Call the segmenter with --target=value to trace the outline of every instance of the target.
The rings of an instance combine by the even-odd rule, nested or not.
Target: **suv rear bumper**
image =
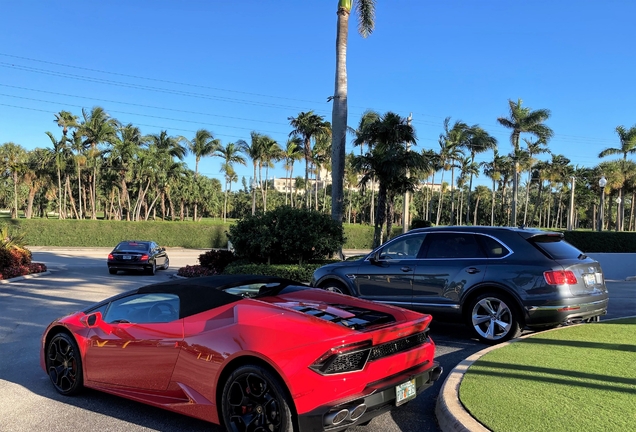
[[[566,323],[576,321],[586,320],[595,317],[605,315],[607,312],[608,302],[610,300],[606,297],[602,299],[589,302],[568,304],[533,306],[526,306],[526,324],[530,327]]]

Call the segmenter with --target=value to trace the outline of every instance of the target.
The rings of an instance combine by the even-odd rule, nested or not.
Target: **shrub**
[[[434,226],[434,225],[431,221],[422,219],[413,219],[411,223],[410,229],[422,228],[426,228]]]
[[[13,265],[2,270],[2,273],[5,279],[8,279],[12,278],[26,275],[30,274],[29,266],[23,265]]]
[[[30,263],[28,266],[30,274],[35,273],[39,273],[46,272],[47,268],[45,264],[41,263]]]
[[[342,227],[334,221],[327,215],[309,209],[294,209],[285,205],[274,210],[245,217],[231,227],[228,236],[234,246],[236,255],[254,262],[263,263],[287,263],[296,262],[301,264],[312,260],[321,259],[336,252],[341,248],[345,241]]]
[[[199,265],[195,265],[191,266],[187,265],[179,269],[177,274],[180,276],[189,278],[196,277],[206,276],[210,276],[218,274],[215,270]]]
[[[226,266],[236,259],[234,253],[228,250],[214,250],[214,249],[204,253],[200,255],[198,259],[201,266],[209,269],[214,270],[218,273],[222,273]]]
[[[224,274],[249,274],[274,276],[294,280],[300,282],[309,283],[316,269],[323,265],[322,263],[308,264],[299,265],[293,264],[276,264],[272,265],[262,264],[256,264],[232,263],[226,267]]]

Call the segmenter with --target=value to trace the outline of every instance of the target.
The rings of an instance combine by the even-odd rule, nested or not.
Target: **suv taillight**
[[[571,270],[564,271],[560,270],[558,271],[548,271],[544,272],[544,278],[546,282],[550,285],[573,285],[578,283],[575,275]]]

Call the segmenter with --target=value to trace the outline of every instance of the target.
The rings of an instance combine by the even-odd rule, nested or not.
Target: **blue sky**
[[[169,134],[191,138],[199,127],[209,129],[224,143],[247,139],[251,130],[267,134],[284,145],[290,129],[287,118],[311,109],[331,121],[331,105],[326,98],[334,92],[336,0],[290,1],[95,1],[0,1],[0,143],[12,141],[28,149],[51,146],[45,130],[61,136],[53,115],[63,109],[80,115],[82,107],[100,105],[121,122],[137,124],[146,135],[166,128]],[[601,149],[620,146],[614,128],[635,125],[636,65],[633,30],[636,2],[571,0],[519,2],[492,0],[473,1],[377,0],[376,31],[366,40],[357,35],[355,16],[350,25],[348,57],[349,95],[349,124],[355,126],[364,110],[393,111],[405,116],[412,112],[420,148],[438,148],[437,140],[445,117],[480,125],[499,140],[500,153],[510,153],[509,132],[497,124],[496,118],[508,115],[508,99],[523,99],[525,106],[550,109],[553,115],[547,123],[556,133],[549,145],[553,152],[567,156],[575,166],[596,166]],[[222,181],[219,158],[203,158],[199,172]],[[252,175],[249,166],[236,168],[239,177]],[[490,161],[491,152],[477,158]],[[285,175],[281,165],[273,175]],[[194,170],[194,157],[185,159]]]

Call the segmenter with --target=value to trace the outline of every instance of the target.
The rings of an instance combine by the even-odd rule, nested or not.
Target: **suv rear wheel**
[[[338,281],[332,280],[330,280],[325,282],[320,285],[320,288],[325,290],[327,291],[334,292],[347,295],[351,295],[351,294],[348,288],[342,283]]]
[[[504,294],[493,292],[489,292],[480,295],[471,301],[468,307],[469,314],[468,318],[468,322],[476,336],[483,342],[489,344],[497,344],[517,337],[521,331],[521,327],[520,316],[512,299]]]

